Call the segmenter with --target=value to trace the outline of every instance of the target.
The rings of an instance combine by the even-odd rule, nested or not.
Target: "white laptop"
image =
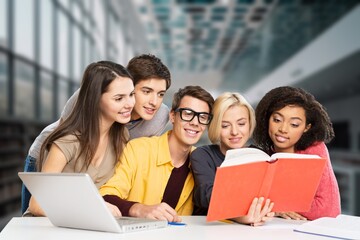
[[[115,218],[111,213],[89,175],[85,173],[52,173],[30,172],[19,172],[18,174],[21,179],[30,192],[35,198],[53,225],[62,227],[120,233],[152,229],[164,227],[168,225],[167,221],[127,217]]]

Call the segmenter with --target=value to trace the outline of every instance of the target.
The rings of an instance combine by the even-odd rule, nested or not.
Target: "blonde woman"
[[[195,182],[194,193],[194,215],[206,215],[208,210],[212,190],[217,166],[218,168],[224,160],[225,156],[227,150],[245,147],[255,128],[255,114],[253,109],[244,97],[238,93],[225,92],[216,99],[213,110],[213,119],[209,126],[208,133],[209,139],[213,144],[199,147],[192,152],[190,159]],[[253,226],[261,225],[269,218],[273,216],[271,210],[273,206],[269,199],[261,198],[254,198],[247,215],[231,219],[234,221],[243,224],[249,224]]]

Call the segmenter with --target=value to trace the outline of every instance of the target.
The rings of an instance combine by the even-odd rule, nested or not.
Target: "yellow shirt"
[[[171,132],[169,131],[160,136],[136,138],[129,142],[124,150],[120,160],[120,164],[117,165],[114,175],[107,183],[100,188],[101,195],[115,195],[125,200],[137,202],[147,205],[161,204],[165,188],[174,167],[171,160],[168,143],[168,134]],[[193,203],[192,198],[194,183],[193,175],[190,171],[185,181],[179,200],[175,209],[179,215],[191,215],[193,210]]]

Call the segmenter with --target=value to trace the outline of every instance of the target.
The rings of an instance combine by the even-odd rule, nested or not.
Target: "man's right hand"
[[[178,216],[176,211],[166,203],[162,202],[162,203],[154,205],[146,205],[138,203],[134,204],[130,209],[129,211],[129,215],[133,217],[148,218],[153,219],[166,220],[169,222],[181,222],[181,218]]]

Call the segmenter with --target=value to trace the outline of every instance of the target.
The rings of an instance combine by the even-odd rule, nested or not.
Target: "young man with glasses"
[[[193,211],[193,203],[192,199],[194,183],[193,177],[189,163],[189,155],[194,148],[193,145],[197,143],[210,122],[212,118],[211,112],[214,100],[210,93],[198,86],[187,86],[174,94],[172,106],[170,113],[170,120],[173,125],[172,129],[160,136],[148,138],[146,137],[134,139],[129,142],[124,150],[119,164],[116,169],[115,175],[104,185],[100,188],[100,192],[106,201],[112,204],[114,209],[118,208],[124,216],[128,216],[159,219],[176,222],[181,221],[180,215],[191,215]]]
[[[162,134],[169,120],[169,109],[166,105],[162,103],[164,95],[171,84],[171,76],[168,68],[164,65],[160,59],[153,55],[149,54],[142,54],[131,59],[127,65],[127,69],[133,78],[135,89],[135,105],[131,115],[131,121],[126,126],[129,131],[130,139],[145,136],[157,136]],[[34,141],[29,150],[25,163],[24,172],[30,172],[41,171],[36,166],[42,144],[50,133],[58,126],[60,119],[45,128]],[[74,107],[78,97],[79,91],[78,89],[67,102],[61,115],[61,119],[66,119]],[[24,185],[22,187],[22,197],[21,210],[23,214],[28,207],[29,201],[31,195]]]

